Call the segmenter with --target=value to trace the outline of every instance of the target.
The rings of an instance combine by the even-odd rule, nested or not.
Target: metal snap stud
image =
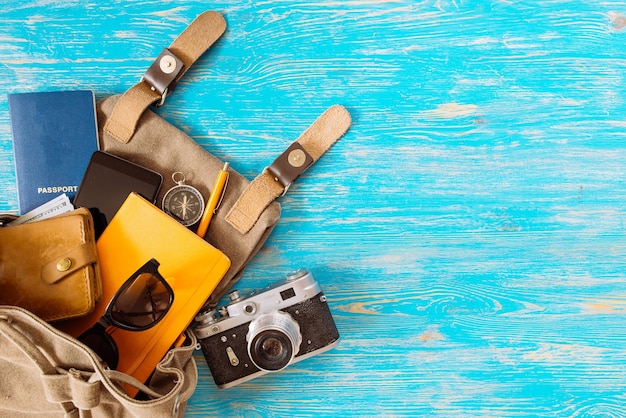
[[[173,56],[168,55],[164,55],[161,59],[159,63],[160,68],[162,72],[166,74],[170,74],[174,72],[176,68],[176,61]]]
[[[297,168],[303,166],[306,160],[306,156],[303,150],[299,149],[294,149],[289,153],[288,157],[288,161],[290,165]]]
[[[62,258],[64,259],[59,260],[56,266],[57,270],[61,272],[62,272],[66,271],[70,269],[72,265],[72,263],[71,259],[67,258]]]

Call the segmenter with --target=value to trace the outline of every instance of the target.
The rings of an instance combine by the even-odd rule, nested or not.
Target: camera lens
[[[293,350],[292,345],[288,338],[283,334],[277,331],[268,330],[257,335],[251,343],[251,356],[255,364],[261,369],[273,371],[282,369],[289,364],[293,354]]]
[[[297,352],[298,352],[301,341],[299,326],[291,317],[290,315],[282,312],[276,312],[262,315],[250,323],[249,331],[247,336],[248,344],[248,352],[252,361],[259,369],[267,371],[278,371],[283,369],[290,363]]]

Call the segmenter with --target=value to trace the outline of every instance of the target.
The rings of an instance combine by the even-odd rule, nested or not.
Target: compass
[[[190,226],[199,221],[202,216],[204,208],[204,199],[200,192],[195,188],[189,185],[185,184],[185,175],[181,172],[176,172],[172,175],[172,179],[177,185],[168,190],[163,198],[162,207],[163,211],[174,218],[184,226]]]

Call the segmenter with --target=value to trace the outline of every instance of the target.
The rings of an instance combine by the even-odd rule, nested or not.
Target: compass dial
[[[164,211],[185,226],[191,226],[200,220],[204,209],[204,199],[198,190],[191,186],[187,185],[178,185],[169,190],[164,197],[162,206]]]

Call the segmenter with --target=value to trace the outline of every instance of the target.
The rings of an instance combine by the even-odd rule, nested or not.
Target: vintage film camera
[[[269,372],[282,370],[288,365],[333,348],[338,343],[339,335],[324,295],[312,275],[305,269],[300,269],[262,291],[253,292],[245,298],[240,297],[237,291],[230,292],[231,303],[226,306],[201,313],[197,316],[194,326],[194,330],[215,382],[221,388],[231,387]]]

